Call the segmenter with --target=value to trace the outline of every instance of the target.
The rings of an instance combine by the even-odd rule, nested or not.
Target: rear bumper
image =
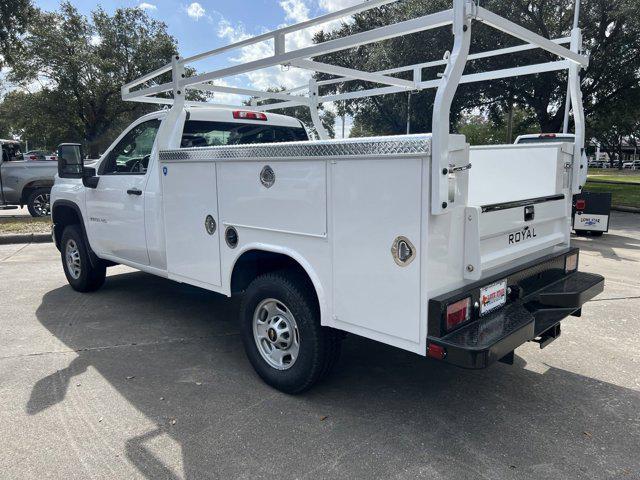
[[[564,273],[564,257],[578,252],[574,249],[565,254],[549,257],[536,264],[504,274],[502,278],[507,278],[510,293],[506,305],[493,313],[477,318],[450,333],[438,334],[441,329],[433,328],[436,332],[428,337],[428,346],[437,345],[444,348],[444,361],[466,368],[477,369],[484,368],[508,355],[525,342],[536,340],[543,347],[560,334],[559,323],[569,315],[580,316],[581,306],[604,290],[604,278],[599,275],[582,272]],[[432,299],[430,305],[430,328],[436,324],[431,321],[431,315],[441,315],[446,309],[446,305],[464,296],[473,296],[480,286],[475,285],[451,295]]]

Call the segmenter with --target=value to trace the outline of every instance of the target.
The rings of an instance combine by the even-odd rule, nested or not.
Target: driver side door
[[[144,192],[147,181],[147,172],[157,133],[161,123],[160,119],[151,119],[135,125],[118,141],[101,162],[97,174],[99,178],[97,189],[86,188],[87,231],[93,250],[98,254],[109,255],[113,257],[143,265],[150,265],[146,242],[144,214]]]

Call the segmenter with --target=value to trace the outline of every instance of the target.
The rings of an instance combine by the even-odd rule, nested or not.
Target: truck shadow
[[[601,237],[572,236],[571,245],[577,247],[586,252],[592,252],[610,260],[638,263],[633,255],[626,254],[627,251],[640,250],[640,241],[633,235],[626,236],[624,235],[608,233]]]
[[[244,357],[236,326],[238,302],[142,273],[111,274],[103,290],[81,298],[67,286],[46,293],[36,313],[40,323],[78,355],[69,366],[36,382],[25,409],[32,416],[64,401],[73,379],[91,366],[135,409],[155,426],[125,442],[126,459],[146,478],[312,478],[323,477],[376,478],[428,476],[454,478],[512,478],[516,469],[527,476],[555,478],[607,478],[639,474],[640,392],[552,367],[530,372],[521,357],[514,366],[497,365],[485,371],[465,371],[351,335],[345,342],[343,357],[331,378],[304,396],[291,397],[272,390],[259,380]],[[178,455],[182,467],[177,472],[171,459]],[[106,415],[119,416],[105,405]]]

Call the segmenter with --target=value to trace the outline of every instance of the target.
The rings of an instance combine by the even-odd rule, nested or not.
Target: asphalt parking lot
[[[112,268],[104,289],[84,296],[68,288],[53,245],[0,245],[0,479],[170,478],[286,478],[640,479],[640,215],[615,213],[613,230],[602,239],[575,239],[583,250],[580,268],[607,276],[606,292],[585,307],[583,317],[566,319],[561,337],[542,351],[533,343],[518,348],[515,366],[498,364],[484,371],[465,371],[353,336],[348,337],[335,375],[306,395],[291,398],[260,383],[244,356],[235,323],[237,302],[122,267]]]

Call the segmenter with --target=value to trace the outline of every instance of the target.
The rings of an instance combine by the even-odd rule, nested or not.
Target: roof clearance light
[[[552,134],[541,134],[540,133],[539,138],[556,138],[556,134],[550,133]]]
[[[467,297],[447,306],[446,317],[446,329],[448,331],[463,323],[464,323],[470,319],[471,305],[471,297]]]
[[[267,117],[266,114],[260,112],[244,111],[233,111],[233,118],[235,119],[250,120],[267,121]]]

